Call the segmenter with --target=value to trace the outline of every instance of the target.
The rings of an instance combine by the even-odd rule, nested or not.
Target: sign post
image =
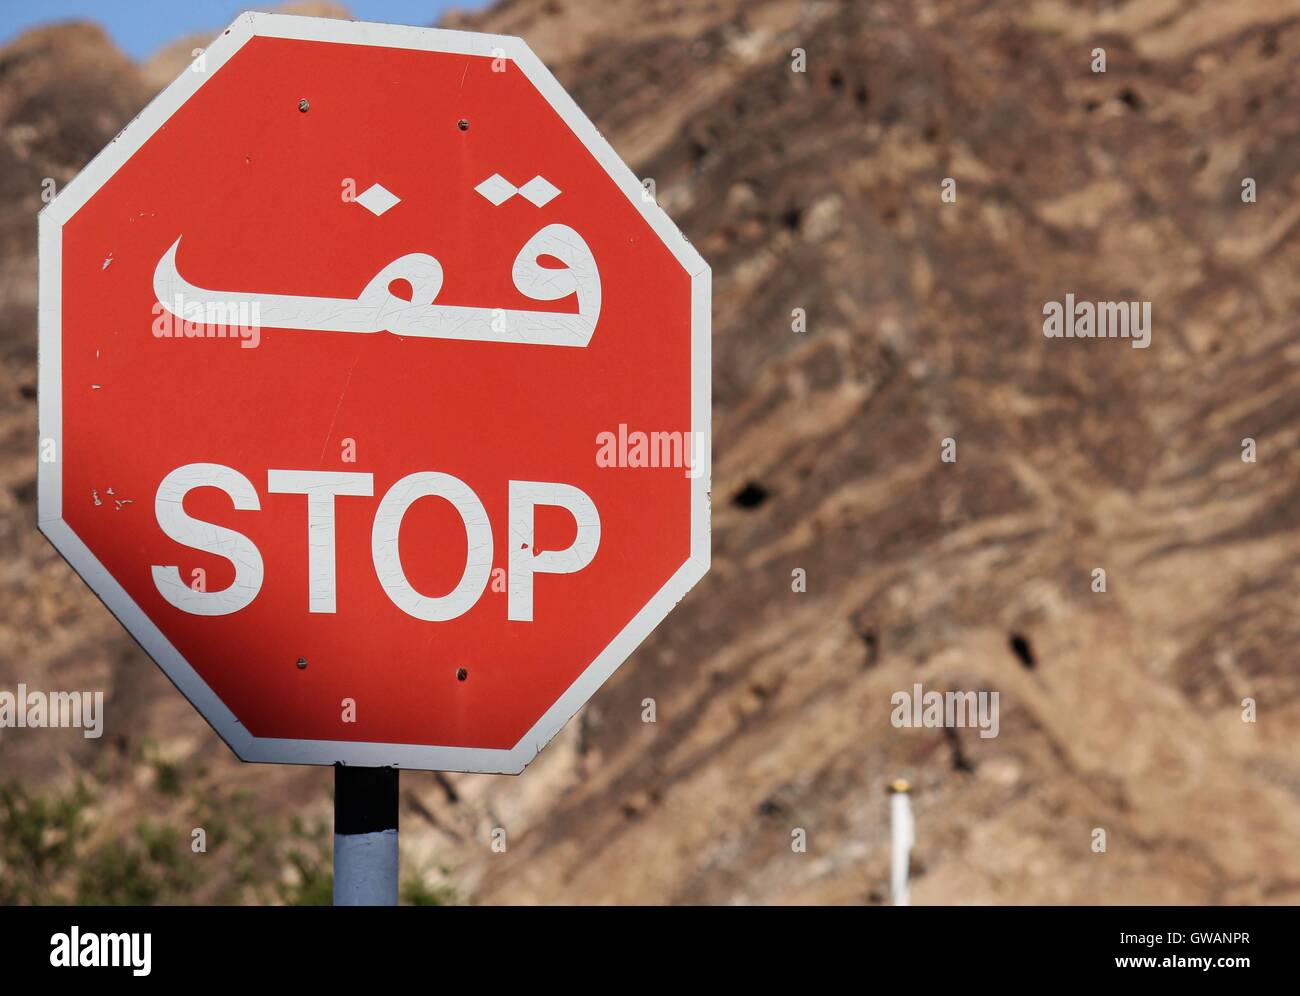
[[[372,768],[337,765],[335,771],[334,867],[333,897],[335,906],[396,905],[398,900],[398,857],[399,771],[394,768]]]
[[[337,765],[338,902],[395,902],[397,769],[519,773],[709,569],[710,269],[532,51],[519,38],[268,14],[243,14],[58,195],[40,216],[40,529],[243,761]]]

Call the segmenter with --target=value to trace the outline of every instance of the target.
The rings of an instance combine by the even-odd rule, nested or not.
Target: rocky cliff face
[[[912,781],[917,823],[914,902],[1294,903],[1300,900],[1300,675],[1291,659],[1300,627],[1300,505],[1294,500],[1300,416],[1300,349],[1295,340],[1300,268],[1300,2],[1080,3],[509,0],[452,25],[524,35],[713,265],[715,379],[714,570],[523,777],[404,775],[405,863],[478,902],[881,902],[887,898],[888,780]],[[158,757],[195,783],[250,790],[261,814],[328,814],[328,771],[239,765],[34,531],[35,223],[44,178],[65,181],[143,105],[158,82],[86,25],[35,31],[0,52],[0,547],[0,684],[106,689],[108,735],[97,744],[67,730],[36,737],[0,730],[0,771],[34,786],[91,780],[104,840],[127,835],[137,815],[190,828],[188,809],[160,783]],[[919,683],[926,690],[998,691],[1000,731],[895,728],[890,697]],[[1043,305],[1076,300],[1151,302],[1151,341],[1045,338]],[[508,851],[490,849],[495,827],[506,829]],[[657,723],[642,722],[644,699],[654,698]],[[1243,699],[1256,701],[1257,722],[1243,722]]]

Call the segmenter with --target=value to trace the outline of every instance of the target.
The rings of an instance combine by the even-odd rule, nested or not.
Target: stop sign
[[[40,528],[226,742],[243,760],[519,772],[708,569],[710,270],[533,53],[517,38],[262,14],[244,14],[47,206],[40,219]]]

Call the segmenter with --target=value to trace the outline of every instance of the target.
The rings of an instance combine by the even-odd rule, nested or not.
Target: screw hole
[[[457,670],[456,675],[457,680],[462,682],[466,680],[468,676],[468,672],[467,669],[462,667]]]
[[[301,670],[306,669],[308,665],[307,658],[299,657],[296,663],[297,668]]]
[[[461,118],[458,122],[458,126],[459,130],[463,131],[467,131],[469,128],[469,123],[468,119]]]

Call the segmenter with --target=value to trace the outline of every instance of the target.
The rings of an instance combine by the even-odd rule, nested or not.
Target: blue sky
[[[147,57],[162,45],[190,33],[224,27],[245,9],[269,9],[275,3],[260,3],[255,0],[88,0],[0,0],[0,47],[32,26],[74,19],[98,21],[120,47],[136,60]],[[485,0],[340,0],[356,19],[422,25],[433,24],[444,10],[480,8],[486,5]]]

